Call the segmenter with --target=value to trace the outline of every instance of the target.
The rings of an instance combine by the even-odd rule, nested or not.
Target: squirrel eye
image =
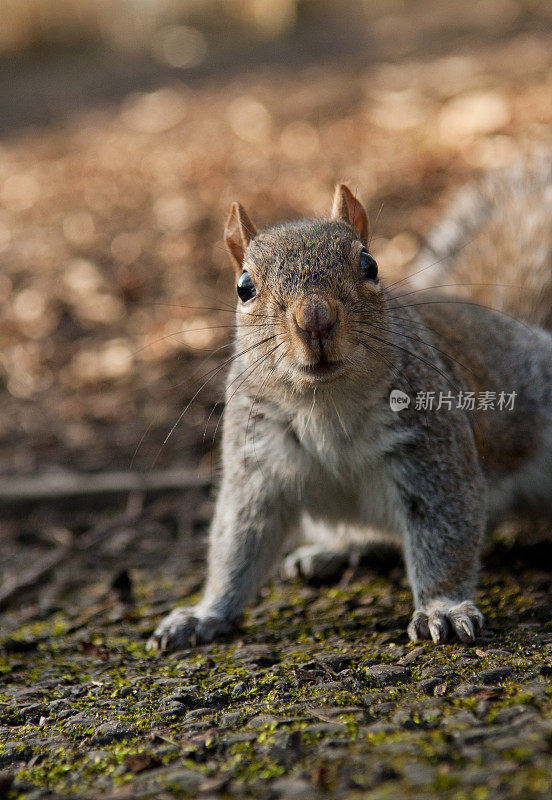
[[[244,271],[240,277],[237,284],[237,293],[242,302],[246,302],[254,297],[257,293],[256,288],[250,275],[248,272]]]
[[[376,260],[369,254],[367,250],[363,249],[360,255],[360,274],[363,279],[376,280],[378,276],[378,266]]]

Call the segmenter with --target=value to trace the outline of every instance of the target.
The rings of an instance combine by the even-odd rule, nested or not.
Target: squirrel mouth
[[[313,364],[303,365],[300,368],[302,372],[306,375],[314,377],[326,377],[332,375],[338,371],[339,371],[342,366],[342,361],[329,361],[323,360]]]

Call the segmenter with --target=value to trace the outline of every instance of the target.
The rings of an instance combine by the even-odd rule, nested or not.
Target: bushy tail
[[[468,299],[552,330],[552,154],[527,160],[507,169],[489,173],[476,185],[460,191],[448,214],[430,233],[426,245],[409,269],[409,285],[414,289],[426,289]]]

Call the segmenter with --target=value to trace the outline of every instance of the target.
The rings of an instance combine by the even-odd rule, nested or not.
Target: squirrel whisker
[[[230,389],[239,378],[245,373],[247,373],[245,377],[242,381],[230,396],[226,396],[225,401],[225,405],[227,406],[236,393],[241,387],[256,370],[259,367],[284,343],[281,342],[274,346],[268,353],[264,353],[255,360],[252,365],[249,365],[236,376],[226,387],[226,392]],[[223,415],[221,414],[218,421],[212,436],[211,445],[213,446],[216,435]],[[208,424],[214,410],[214,406],[207,420],[206,425]],[[275,336],[270,338],[276,338]]]
[[[407,334],[403,331],[395,329],[389,329],[375,323],[362,320],[354,320],[354,324],[366,325],[380,331],[390,333],[417,342],[438,352],[448,360],[457,364],[467,371],[473,373],[473,370],[448,353],[427,341],[411,335]]]
[[[393,299],[398,301],[405,297],[422,292],[430,292],[435,289],[466,287],[495,287],[513,289],[520,291],[529,291],[528,287],[519,285],[499,283],[479,282],[464,282],[460,283],[451,283],[426,286],[406,292],[402,294],[398,294],[392,293]]]
[[[185,328],[179,331],[170,333],[151,341],[134,351],[133,350],[133,355],[137,355],[142,352],[155,345],[168,339],[174,339],[179,336],[190,333],[218,330],[237,330],[238,326],[235,324],[221,325],[207,326],[199,328]],[[268,327],[277,325],[277,323],[263,323]]]
[[[182,419],[199,394],[208,383],[223,369],[229,364],[253,349],[275,338],[276,334],[262,340],[229,358],[216,368],[210,371],[212,373],[207,380],[203,382],[175,421],[157,452],[149,469],[153,469],[164,447],[180,423]]]
[[[251,405],[246,426],[244,438],[244,464],[246,464],[246,447],[249,428],[254,408],[260,397],[263,389],[273,375],[279,364],[286,355],[286,351],[284,351],[278,358],[269,371],[258,390]],[[256,420],[255,418],[253,430],[253,450],[257,465],[262,474],[264,474],[257,455],[255,443],[256,425]],[[272,355],[277,348],[274,348],[269,355]]]
[[[428,366],[443,377],[447,382],[455,391],[459,391],[459,387],[452,383],[451,383],[447,374],[435,365],[425,359],[421,356],[393,342],[389,342],[389,341],[376,336],[374,334],[364,332],[370,339],[378,341],[387,346],[398,349]]]
[[[520,325],[530,333],[534,333],[534,330],[522,320],[511,315],[503,310],[472,301],[457,299],[431,299],[433,300],[416,303],[388,307],[387,310],[404,309],[433,305],[466,305],[491,311],[501,315]]]
[[[445,261],[451,256],[448,252],[447,254],[418,270],[408,274],[393,283],[387,285],[388,290],[392,289],[396,286],[406,282],[407,281],[433,267],[437,266]],[[462,251],[472,243],[472,238],[464,243],[457,249],[457,253]]]

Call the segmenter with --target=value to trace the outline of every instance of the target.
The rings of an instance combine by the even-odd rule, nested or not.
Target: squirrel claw
[[[448,637],[448,628],[449,628],[446,617],[442,616],[439,612],[434,612],[429,616],[428,625],[432,640],[436,643],[439,644],[446,642]]]
[[[456,604],[450,601],[443,601],[436,603],[432,603],[430,608],[416,610],[408,627],[408,635],[412,641],[432,639],[434,643],[441,644],[455,637],[465,643],[472,643],[483,626],[483,616],[475,604],[471,601],[466,601]]]
[[[214,617],[201,617],[194,615],[194,608],[174,608],[160,623],[148,641],[147,648],[155,653],[178,650],[196,646],[201,643],[212,641],[217,634],[226,632],[228,628],[224,621]]]

